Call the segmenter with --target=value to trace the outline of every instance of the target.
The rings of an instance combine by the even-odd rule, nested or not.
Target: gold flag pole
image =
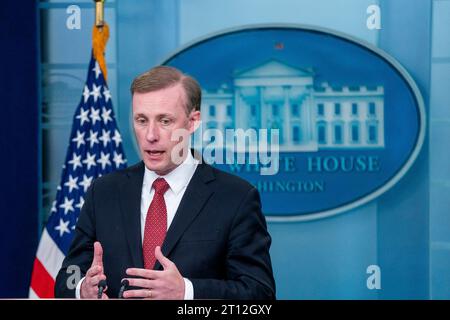
[[[95,4],[95,26],[98,28],[102,28],[104,25],[104,0],[94,0]]]
[[[104,20],[104,4],[105,0],[94,0],[95,4],[95,25],[93,28],[93,52],[94,56],[98,63],[102,71],[105,81],[107,80],[107,73],[105,57],[105,52],[106,46],[109,36],[109,28],[107,24]]]

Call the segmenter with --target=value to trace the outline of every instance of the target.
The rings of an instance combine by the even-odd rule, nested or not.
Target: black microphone
[[[121,282],[121,286],[119,292],[119,299],[123,299],[123,294],[125,290],[126,290],[129,284],[129,281],[125,279],[124,278]]]
[[[107,284],[106,280],[102,279],[104,280],[101,280],[98,284],[98,293],[97,298],[100,299],[102,298],[103,292],[107,286]]]

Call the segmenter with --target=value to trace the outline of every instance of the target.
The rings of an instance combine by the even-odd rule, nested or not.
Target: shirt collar
[[[150,191],[155,180],[160,177],[165,179],[169,185],[170,189],[177,195],[183,188],[187,186],[196,169],[198,162],[192,155],[189,151],[186,158],[183,162],[170,172],[166,175],[160,176],[153,171],[144,166],[145,168],[144,178],[143,183],[145,189],[146,187]]]

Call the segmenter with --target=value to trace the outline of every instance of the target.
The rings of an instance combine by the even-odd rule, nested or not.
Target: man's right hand
[[[94,255],[91,267],[87,272],[85,277],[81,285],[80,292],[80,298],[85,299],[97,299],[98,289],[98,283],[102,280],[106,280],[106,277],[104,273],[102,255],[103,257],[103,250],[100,242],[94,242]],[[108,297],[104,292],[101,299],[108,299]],[[106,288],[104,291],[108,290]]]

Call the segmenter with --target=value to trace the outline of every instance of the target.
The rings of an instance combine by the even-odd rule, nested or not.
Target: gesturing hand
[[[124,298],[134,298],[157,299],[184,299],[185,289],[185,283],[183,278],[175,264],[163,255],[159,246],[155,247],[155,257],[160,262],[163,267],[162,271],[135,268],[131,268],[126,270],[127,275],[139,277],[140,278],[127,278],[130,286],[141,287],[142,289],[124,291]]]
[[[102,280],[106,280],[106,276],[104,275],[103,264],[102,255],[103,257],[103,250],[100,242],[94,242],[94,255],[91,267],[89,268],[83,281],[81,285],[80,292],[80,297],[83,299],[96,299],[98,291],[98,283]],[[101,299],[108,299],[108,297],[104,292]],[[104,291],[108,290],[106,288]]]

